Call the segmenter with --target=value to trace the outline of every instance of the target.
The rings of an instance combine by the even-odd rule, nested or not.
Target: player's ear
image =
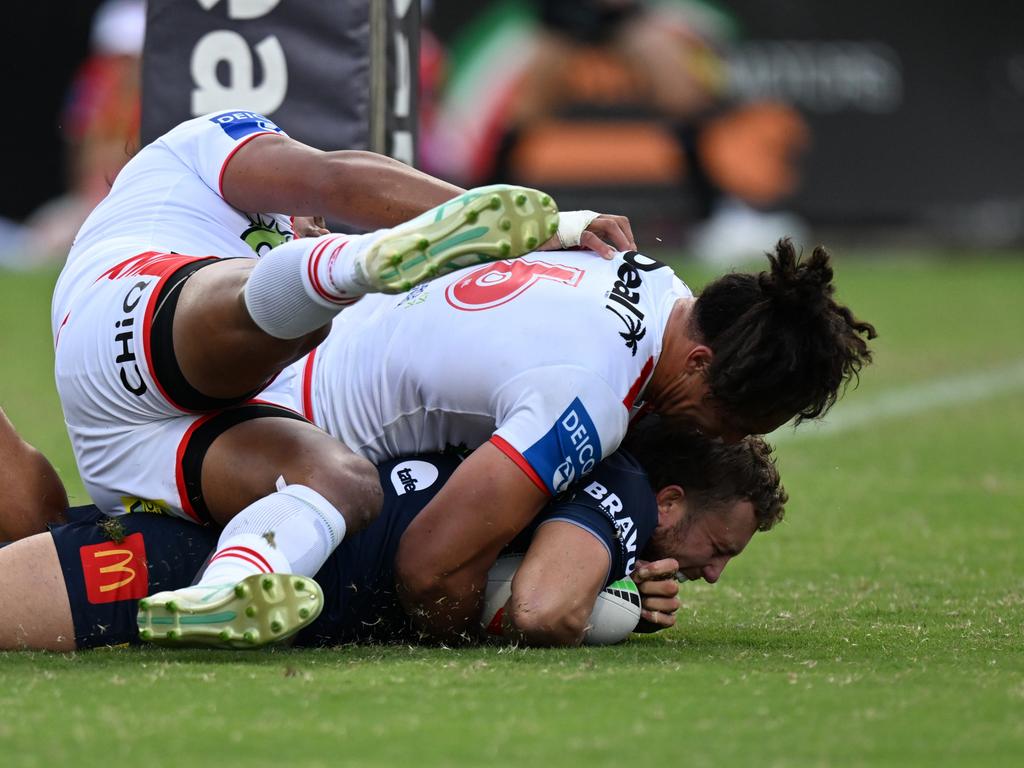
[[[698,372],[706,375],[709,370],[714,355],[710,347],[702,344],[697,344],[688,352],[686,360],[686,368],[693,372]]]
[[[658,528],[671,528],[678,524],[685,514],[686,510],[684,489],[678,485],[670,485],[662,488],[657,492],[656,497],[658,508]]]

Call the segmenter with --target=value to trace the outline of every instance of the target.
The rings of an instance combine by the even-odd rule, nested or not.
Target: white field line
[[[845,397],[838,403],[822,422],[807,422],[795,430],[790,426],[783,427],[768,436],[769,442],[778,443],[828,437],[885,421],[949,406],[954,407],[995,397],[1006,393],[1024,390],[1024,359],[1005,366],[981,372],[930,380],[915,385],[893,389],[862,403],[855,390],[850,390],[845,396],[851,400],[847,406]]]

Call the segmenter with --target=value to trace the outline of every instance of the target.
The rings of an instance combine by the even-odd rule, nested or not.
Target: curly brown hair
[[[772,447],[760,437],[752,436],[730,445],[696,432],[676,421],[657,417],[649,417],[632,426],[622,447],[642,465],[654,492],[670,485],[678,485],[697,502],[697,507],[712,511],[739,499],[750,501],[754,508],[759,531],[767,531],[782,519],[788,497],[772,454]]]
[[[701,293],[694,306],[695,330],[700,339],[712,349],[714,355],[709,371],[709,391],[727,410],[742,419],[757,420],[765,417],[796,416],[798,422],[823,416],[836,401],[841,391],[873,358],[866,342],[878,336],[873,325],[858,320],[849,308],[834,301],[833,271],[829,253],[822,247],[815,248],[809,260],[801,260],[789,238],[778,241],[774,255],[767,254],[771,269],[757,274],[731,273],[711,282]]]

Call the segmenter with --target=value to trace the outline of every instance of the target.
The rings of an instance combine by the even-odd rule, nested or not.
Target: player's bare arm
[[[357,150],[321,151],[282,135],[267,134],[255,138],[239,149],[227,164],[222,178],[222,194],[231,205],[246,211],[280,211],[302,216],[319,215],[338,220],[364,230],[395,226],[460,194],[465,190],[416,170],[387,156]]]
[[[594,604],[607,579],[610,557],[606,548],[593,534],[571,523],[556,520],[543,524],[535,534],[521,566],[517,570],[512,583],[512,592],[503,615],[503,637],[531,646],[574,646],[582,643]]]
[[[421,631],[447,642],[459,642],[475,638],[481,607],[480,602],[488,571],[501,551],[532,519],[549,499],[504,453],[490,443],[486,443],[471,454],[434,498],[409,526],[400,543],[396,560],[396,574],[400,599],[406,611]]]
[[[302,217],[323,216],[342,221],[362,230],[395,226],[462,193],[463,189],[380,154],[355,150],[321,151],[282,135],[267,134],[255,138],[240,148],[226,165],[222,180],[222,194],[231,205],[245,211],[283,211]],[[608,259],[616,252],[636,248],[628,218],[620,215],[593,214],[580,220],[569,220],[561,231],[541,246],[542,250],[579,246],[593,250]]]
[[[4,489],[3,506],[0,512],[0,536],[4,540],[14,540],[44,531],[47,524],[63,522],[63,514],[68,502],[65,489],[55,470],[46,457],[19,436],[4,412],[0,408],[0,486]]]

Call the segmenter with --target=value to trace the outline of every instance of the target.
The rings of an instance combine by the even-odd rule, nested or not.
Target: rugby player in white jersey
[[[312,575],[348,530],[362,529],[379,511],[380,488],[373,465],[291,412],[257,399],[274,375],[323,340],[332,317],[370,291],[399,291],[459,266],[519,254],[548,238],[559,224],[552,200],[536,190],[500,186],[467,193],[386,158],[363,152],[320,152],[290,139],[267,118],[245,111],[227,111],[189,120],[142,149],[120,172],[110,192],[82,226],[55,288],[52,309],[57,387],[80,473],[92,500],[108,515],[146,509],[221,524],[245,511],[189,599],[210,605],[237,589],[239,600],[266,583],[271,591],[316,590],[312,584],[282,574]],[[290,219],[282,214],[323,215],[363,228],[394,227],[365,234],[292,240]],[[599,243],[596,231],[619,249],[633,245],[625,219],[585,214],[588,234],[560,232],[554,243]],[[272,575],[262,581],[246,578],[254,571]],[[182,598],[164,605],[171,612],[182,606]]]
[[[349,526],[364,526],[379,504],[379,487],[371,465],[340,446],[347,440],[366,456],[407,454],[438,444],[461,443],[477,449],[408,530],[398,553],[397,572],[406,606],[429,631],[447,639],[460,638],[477,618],[481,584],[497,553],[555,493],[618,447],[636,403],[730,440],[768,431],[792,417],[820,416],[870,355],[862,337],[874,329],[834,302],[828,254],[819,249],[802,264],[789,243],[780,243],[769,274],[726,276],[695,299],[667,268],[632,251],[607,264],[584,254],[533,255],[520,266],[504,263],[445,278],[395,299],[370,302],[334,327],[330,369],[318,374],[317,358],[297,365],[264,390],[270,376],[325,336],[321,328],[338,310],[370,288],[393,290],[460,261],[465,252],[498,257],[514,232],[526,246],[550,223],[541,193],[504,189],[464,195],[396,232],[285,243],[257,263],[177,256],[200,248],[202,230],[221,225],[221,253],[249,219],[229,205],[338,213],[293,172],[304,153],[247,113],[228,113],[191,122],[141,152],[122,172],[96,221],[87,221],[56,292],[54,320],[59,384],[80,470],[97,503],[105,509],[164,508],[202,520],[229,521],[199,586],[143,600],[142,610],[175,627],[165,638],[188,640],[187,627],[201,628],[203,613],[252,600],[258,574],[314,574]],[[389,362],[355,384],[348,352],[379,322],[387,329],[357,363],[373,368],[373,356]],[[264,196],[274,177],[267,167],[298,178],[286,200]],[[167,222],[211,215],[217,216],[177,238]],[[234,189],[238,168],[266,174],[260,184]],[[275,164],[262,152],[254,169],[245,163],[260,146],[284,153]],[[307,413],[340,442],[312,430],[293,410]],[[392,317],[412,313],[415,321],[390,321],[376,311],[383,305]],[[309,389],[299,379],[312,368]],[[461,406],[443,395],[456,390]],[[173,619],[188,612],[188,627]],[[127,242],[110,235],[128,230]]]
[[[267,399],[296,410],[360,454],[374,461],[461,445],[476,449],[404,533],[395,568],[407,610],[421,621],[421,628],[453,643],[476,622],[485,575],[499,552],[544,506],[620,446],[635,408],[643,407],[732,442],[748,434],[766,433],[793,417],[810,418],[822,414],[871,355],[862,336],[873,337],[874,329],[834,301],[828,254],[820,248],[802,263],[789,241],[779,242],[768,271],[759,275],[730,274],[714,282],[697,299],[666,265],[631,250],[605,262],[586,252],[536,253],[447,275],[397,297],[369,297],[337,319],[327,340],[305,360],[290,367],[263,394]],[[566,558],[582,556],[567,546]]]

